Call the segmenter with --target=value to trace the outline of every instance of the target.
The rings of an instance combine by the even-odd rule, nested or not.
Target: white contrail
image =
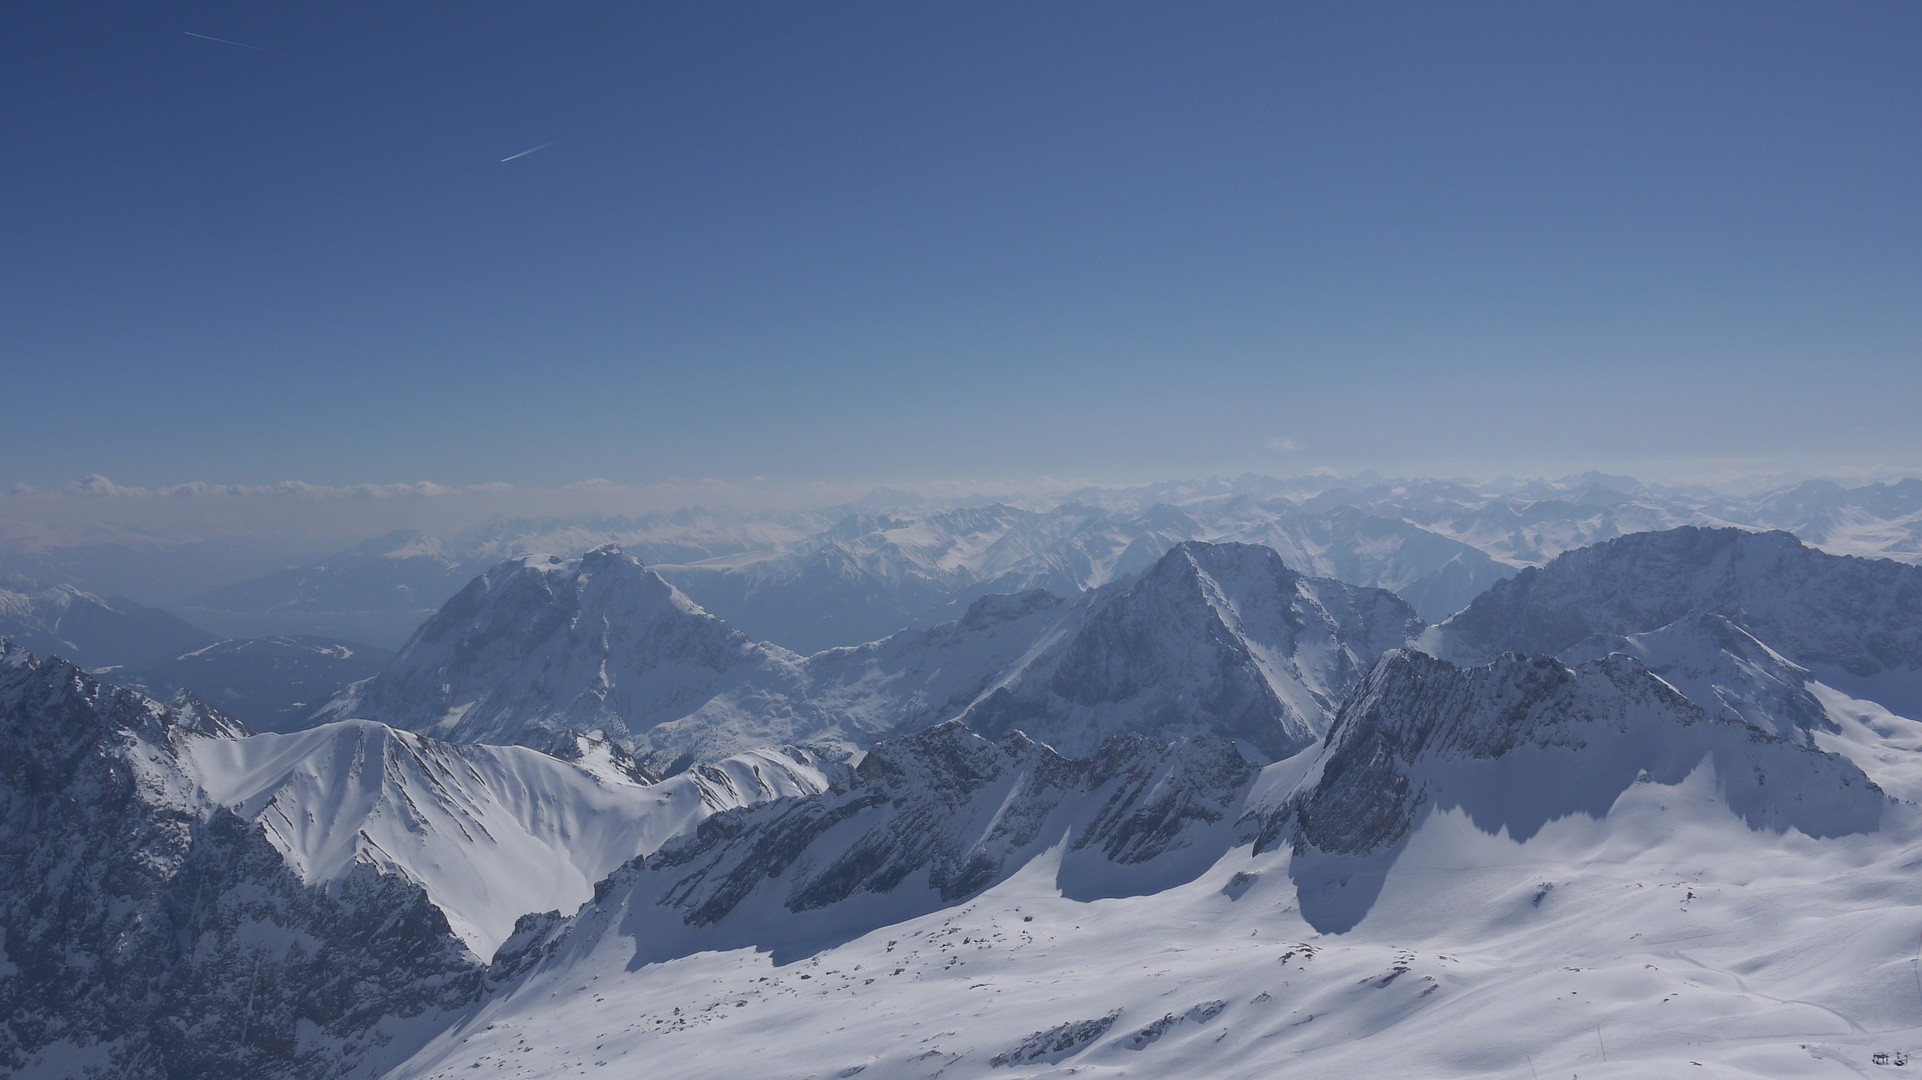
[[[204,40],[221,43],[253,50],[271,53],[275,51],[262,47],[188,31],[182,31],[183,34]]]
[[[557,138],[501,159],[499,160],[503,163],[528,155],[552,145],[562,140]]]

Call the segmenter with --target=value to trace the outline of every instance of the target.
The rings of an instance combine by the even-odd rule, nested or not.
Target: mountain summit
[[[329,703],[322,716],[371,718],[452,741],[541,744],[568,731],[597,731],[618,742],[629,742],[660,723],[686,716],[730,683],[763,666],[794,662],[792,654],[759,644],[707,612],[618,547],[609,544],[570,561],[551,555],[528,555],[508,560],[480,575],[424,623],[383,672]]]
[[[1344,698],[1379,655],[1421,634],[1423,624],[1411,607],[1390,592],[1301,575],[1286,566],[1276,551],[1255,544],[1179,543],[1136,580],[1095,593],[1079,626],[961,715],[972,727],[993,736],[1018,729],[1069,754],[1089,754],[1110,735],[1136,731],[1164,739],[1203,733],[1244,740],[1269,757],[1283,757],[1318,740]]]

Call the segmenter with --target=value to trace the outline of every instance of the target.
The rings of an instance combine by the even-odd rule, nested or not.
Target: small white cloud
[[[1269,440],[1264,444],[1265,448],[1272,452],[1281,453],[1291,452],[1300,449],[1300,444],[1292,437],[1278,436]]]

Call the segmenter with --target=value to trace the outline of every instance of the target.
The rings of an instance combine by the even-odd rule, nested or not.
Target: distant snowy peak
[[[501,563],[474,580],[421,627],[385,671],[330,704],[327,715],[365,717],[459,742],[545,744],[566,731],[599,732],[618,742],[629,742],[660,723],[687,715],[748,669],[796,662],[798,657],[759,644],[705,611],[635,559],[610,544],[572,560],[550,555],[523,555]]]
[[[1526,571],[1492,588],[1439,628],[1439,654],[1467,663],[1484,662],[1505,651],[1556,655],[1598,635],[1634,635],[1656,630],[1696,611],[1722,615],[1829,685],[1906,714],[1922,711],[1922,568],[1885,560],[1835,556],[1807,547],[1786,533],[1683,527],[1664,532],[1634,534],[1561,555],[1544,567]]]
[[[365,554],[387,559],[424,559],[436,561],[451,569],[458,562],[438,537],[414,530],[399,530],[355,549],[355,554]]]
[[[898,629],[954,617],[961,605],[982,594],[1042,588],[1069,597],[1145,571],[1174,546],[1185,541],[1248,542],[1274,547],[1299,572],[1403,592],[1420,611],[1444,618],[1493,581],[1512,571],[1473,547],[1401,519],[1338,505],[1308,513],[1286,499],[1260,500],[1239,494],[1180,506],[1161,503],[1126,512],[1070,502],[1042,512],[996,504],[906,516],[852,514],[799,546],[661,568],[664,575],[709,608],[757,636],[809,651],[876,638]]]
[[[1031,658],[1000,687],[961,714],[976,729],[993,734],[1019,729],[1070,754],[1087,754],[1109,736],[1131,731],[1167,738],[1204,733],[1245,740],[1264,754],[1278,758],[1314,742],[1352,686],[1383,651],[1401,646],[1420,633],[1423,625],[1406,603],[1384,591],[1302,576],[1288,568],[1274,550],[1254,545],[1185,542],[1172,549],[1135,581],[1108,587],[1083,601],[1084,615],[1076,629]]]
[[[849,747],[869,745],[895,730],[916,730],[960,715],[1037,651],[1072,626],[1081,613],[1070,601],[1038,589],[1023,593],[986,596],[974,602],[960,620],[923,629],[908,629],[867,645],[822,651],[796,664],[769,664],[745,675],[688,716],[653,728],[644,739],[657,757],[703,761],[751,746],[805,743]]]
[[[1847,489],[1832,481],[1812,480],[1766,497],[1755,510],[1757,516],[1809,543],[1832,553],[1882,557],[1910,563],[1922,562],[1922,480],[1911,477],[1890,483],[1875,483]]]
[[[577,733],[594,733],[654,768],[714,759],[754,746],[821,743],[849,747],[960,716],[996,736],[1019,728],[1069,754],[1088,754],[1109,736],[1132,731],[1163,738],[1206,733],[1244,740],[1264,754],[1280,756],[1312,741],[1374,658],[1422,631],[1420,619],[1392,593],[1297,575],[1266,547],[1185,542],[1167,553],[1138,577],[1070,601],[1039,591],[980,598],[958,621],[804,658],[750,640],[616,548],[601,548],[576,560],[526,554],[495,566],[444,606],[381,674],[330,702],[325,718],[364,717],[459,742],[517,743],[566,753]]]

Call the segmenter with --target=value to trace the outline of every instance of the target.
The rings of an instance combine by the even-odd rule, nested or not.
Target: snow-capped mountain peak
[[[1280,758],[1316,740],[1346,693],[1382,651],[1403,645],[1423,629],[1411,608],[1388,592],[1303,576],[1289,569],[1273,550],[1255,545],[1185,542],[1174,547],[1136,580],[1101,589],[1081,602],[1086,613],[1073,633],[1027,660],[1025,667],[961,715],[974,727],[989,734],[1019,729],[1070,754],[1086,754],[1110,735],[1137,730],[1165,738],[1204,732],[1244,740],[1264,755]]]
[[[517,555],[480,575],[423,625],[384,672],[330,703],[325,716],[370,718],[455,741],[542,744],[567,731],[598,732],[619,742],[632,741],[660,723],[686,715],[747,670],[796,662],[791,653],[759,644],[705,611],[617,546],[607,544],[572,560],[544,554]]]

